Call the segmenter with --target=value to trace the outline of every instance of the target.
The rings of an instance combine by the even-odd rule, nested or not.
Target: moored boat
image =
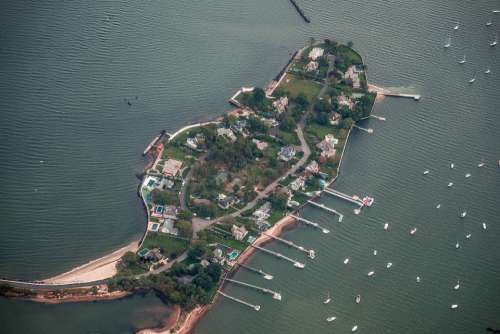
[[[354,326],[353,326],[351,330],[352,332],[356,332],[358,328],[358,326],[356,325]]]
[[[387,270],[388,269],[392,267],[392,262],[388,262],[386,266]]]
[[[329,292],[328,291],[327,296],[323,301],[323,304],[327,304],[330,303],[331,299]]]
[[[453,182],[449,182],[447,186],[449,187],[449,188],[453,186]]]
[[[410,231],[410,235],[414,235],[417,231],[417,228],[412,228]]]
[[[336,320],[336,317],[334,316],[330,316],[332,317],[329,317],[325,320],[328,322],[330,322]]]
[[[389,226],[388,222],[387,224],[386,222],[384,225],[384,230],[388,230]]]
[[[348,258],[344,259],[344,264],[348,264],[350,260],[351,259]]]
[[[454,290],[458,290],[460,287],[460,282],[458,279],[457,282],[455,286],[453,288]]]
[[[453,304],[449,307],[452,309],[457,309],[458,308],[458,304]]]
[[[375,274],[375,272],[373,271],[369,271],[371,272],[368,272],[367,276],[370,277],[374,276]]]
[[[361,296],[359,295],[357,295],[355,299],[356,304],[359,304],[361,301]]]

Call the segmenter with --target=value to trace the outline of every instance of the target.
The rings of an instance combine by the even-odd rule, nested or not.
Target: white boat
[[[448,37],[448,38],[444,45],[444,48],[449,48],[451,45],[451,37]]]
[[[384,230],[388,230],[389,226],[388,222],[387,224],[386,222],[384,225]]]
[[[456,250],[457,249],[460,248],[460,245],[458,241],[455,245]]]
[[[362,199],[363,206],[364,205],[368,207],[371,207],[372,206],[374,202],[374,198],[367,196]]]
[[[306,268],[305,267],[305,265],[304,264],[299,262],[295,262],[294,265],[296,267],[300,269]]]
[[[452,187],[453,186],[453,182],[449,182],[448,185],[448,187]]]
[[[492,23],[493,22],[490,21],[486,22],[485,26],[486,25],[488,27],[492,25]]]
[[[458,290],[460,287],[460,283],[458,279],[457,282],[453,289],[456,290]]]
[[[356,325],[354,326],[353,326],[351,330],[352,332],[356,332],[358,328],[358,326]]]
[[[426,170],[422,173],[425,175],[429,174],[430,171],[428,170]]]
[[[462,64],[466,63],[466,56],[464,55],[463,59],[459,60],[459,62],[457,63]]]
[[[451,163],[450,166],[451,169],[455,168],[454,167],[454,163]]]
[[[344,260],[344,264],[348,264],[350,260],[348,259],[350,258],[347,258]]]
[[[387,270],[388,269],[392,267],[392,262],[388,262],[386,266]]]
[[[377,250],[373,250],[373,255],[377,256],[375,255],[377,255]]]
[[[463,218],[467,215],[467,211],[463,211],[460,215],[461,218]]]
[[[497,37],[495,37],[495,40],[491,42],[490,42],[489,46],[490,44],[490,47],[492,47],[496,46],[498,42]]]
[[[419,283],[420,283],[421,280],[419,276],[416,277],[416,282]]]
[[[466,173],[465,176],[465,178],[467,178],[471,177],[471,173]]]
[[[328,322],[330,322],[336,320],[336,317],[334,316],[330,316],[332,317],[329,317],[325,320]]]
[[[414,235],[417,231],[417,228],[412,228],[410,231],[410,235]]]
[[[439,209],[441,206],[441,204],[437,204],[436,208]]]
[[[452,309],[454,309],[458,308],[458,304],[453,304],[449,307]]]
[[[482,226],[485,231],[487,228],[487,227],[486,223],[482,223]]]
[[[459,22],[457,22],[458,23],[454,26],[453,30],[454,28],[455,31],[459,29]]]
[[[328,291],[326,299],[324,299],[323,304],[327,304],[331,302],[331,298],[329,293]]]
[[[471,234],[466,234],[465,238],[466,236],[466,239],[470,239],[471,238]]]
[[[315,257],[315,251],[312,249],[311,248],[308,252],[308,257],[312,259],[316,258]]]
[[[485,166],[485,164],[486,163],[482,162],[478,164],[477,167],[480,168]]]
[[[499,13],[500,13],[500,10],[492,10],[492,13],[496,13],[494,14]]]
[[[470,79],[469,79],[468,83],[472,84],[473,83],[475,82],[476,78],[474,77]]]
[[[355,299],[356,304],[359,304],[361,301],[361,296],[359,295],[357,295]]]
[[[488,67],[488,69],[484,71],[484,74],[490,74],[491,72],[491,71]]]
[[[370,277],[374,276],[375,274],[375,272],[373,271],[369,271],[371,272],[368,272],[367,276]]]

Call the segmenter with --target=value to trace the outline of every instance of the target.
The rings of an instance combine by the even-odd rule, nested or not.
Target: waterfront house
[[[314,61],[310,61],[309,63],[304,66],[304,70],[308,72],[317,70],[319,66],[318,62]]]
[[[314,61],[320,57],[323,56],[324,52],[324,49],[318,47],[314,47],[309,53],[308,57],[312,60]]]
[[[272,103],[273,106],[277,111],[280,114],[285,111],[285,110],[288,105],[288,97],[287,96],[281,97]]]
[[[306,170],[308,172],[314,175],[319,173],[320,169],[319,164],[314,160],[307,165]]]
[[[338,144],[338,139],[337,139],[331,134],[326,134],[324,140],[317,144],[316,147],[319,148],[322,152],[321,151],[321,156],[328,159],[336,155],[335,145]]]
[[[173,181],[167,178],[162,178],[162,179],[159,184],[158,184],[156,188],[160,190],[171,189],[173,187],[174,183]]]
[[[218,136],[222,136],[228,139],[232,142],[235,142],[237,139],[235,135],[231,129],[227,128],[218,128],[217,130],[217,134]]]
[[[253,218],[257,221],[261,220],[265,220],[269,218],[270,217],[271,207],[271,203],[269,202],[265,202],[261,207],[253,212]]]
[[[358,89],[360,88],[360,81],[359,74],[362,73],[362,70],[360,70],[355,66],[350,66],[346,71],[343,76],[344,80],[348,80],[352,81],[352,84],[353,88]]]
[[[178,230],[174,225],[174,220],[170,219],[165,219],[165,220],[160,230],[162,233],[169,234],[176,236],[178,235]]]
[[[192,137],[188,137],[186,140],[186,145],[191,148],[193,149],[197,149],[198,148],[198,144],[197,143],[196,138]]]
[[[290,183],[290,187],[293,191],[297,191],[301,189],[304,189],[305,183],[305,177],[301,176],[300,176],[295,179],[295,180]]]
[[[236,225],[232,225],[231,232],[234,238],[239,241],[243,240],[248,233],[248,232],[244,226],[239,227]]]
[[[282,147],[281,149],[278,153],[278,158],[283,161],[288,161],[295,157],[296,152],[294,147],[292,146],[284,146],[286,147]]]
[[[337,97],[339,107],[346,107],[350,110],[353,110],[354,106],[355,106],[356,102],[351,99],[351,98],[347,96],[342,93],[342,94]]]
[[[263,151],[268,147],[268,143],[254,138],[253,140],[252,138],[252,142],[255,143],[256,147],[261,151]]]
[[[169,159],[165,161],[163,169],[163,173],[166,177],[175,178],[179,172],[182,166],[182,161],[177,160],[173,159]]]
[[[168,219],[176,220],[177,218],[177,214],[178,210],[176,206],[172,205],[167,205],[169,206],[165,206],[163,212],[163,218]]]
[[[338,125],[341,119],[341,114],[337,113],[338,112],[333,112],[330,116],[330,124],[333,125]]]

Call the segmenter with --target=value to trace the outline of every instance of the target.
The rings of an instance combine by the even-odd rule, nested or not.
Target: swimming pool
[[[228,256],[229,260],[232,261],[233,261],[238,257],[239,253],[237,250],[233,250]]]
[[[158,223],[153,223],[151,226],[151,231],[158,231],[159,225]]]
[[[163,206],[156,206],[155,211],[155,213],[160,214],[163,212]]]

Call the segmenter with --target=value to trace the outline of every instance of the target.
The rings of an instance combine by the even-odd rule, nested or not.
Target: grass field
[[[176,257],[188,249],[190,243],[186,240],[175,238],[167,235],[163,235],[158,233],[149,233],[144,241],[143,247],[151,249],[157,247],[161,249],[164,256],[170,258],[174,258]]]
[[[310,101],[315,100],[321,89],[321,85],[319,83],[309,80],[303,80],[292,74],[287,74],[286,76],[280,85],[279,88],[289,93],[291,97],[297,97],[300,93],[304,93],[309,100]]]

